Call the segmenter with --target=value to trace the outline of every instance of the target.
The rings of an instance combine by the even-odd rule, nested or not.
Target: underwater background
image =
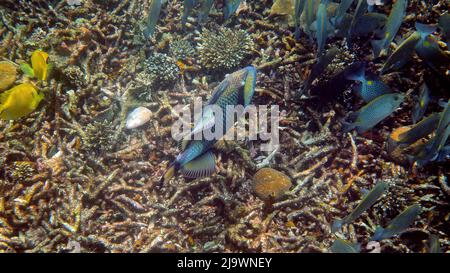
[[[282,0],[269,1],[203,0],[194,1],[118,0],[1,0],[0,9],[0,252],[420,252],[450,252],[449,169],[450,135],[449,73],[450,1]],[[201,168],[196,173],[205,177],[186,178],[170,171],[173,165],[181,172],[192,165],[177,162],[184,149],[171,137],[171,129],[178,116],[173,114],[175,105],[191,105],[195,96],[208,100],[213,91],[221,97],[249,93],[252,105],[278,105],[282,114],[279,123],[279,146],[270,154],[259,149],[264,141],[220,141],[211,149],[215,156],[214,173]],[[236,84],[243,74],[245,86]],[[224,85],[230,93],[221,92]]]

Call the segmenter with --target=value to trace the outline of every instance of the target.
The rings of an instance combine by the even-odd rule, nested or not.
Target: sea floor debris
[[[269,16],[273,0],[244,1],[233,16],[223,22],[221,1],[214,5],[200,29],[195,13],[188,17],[183,31],[181,23],[182,1],[169,1],[164,5],[153,35],[146,40],[143,34],[150,2],[141,0],[111,1],[87,0],[75,1],[5,0],[0,3],[0,62],[17,84],[27,78],[19,72],[19,64],[27,61],[37,48],[48,52],[52,68],[47,80],[39,83],[39,89],[46,94],[36,110],[19,120],[0,122],[0,252],[329,252],[336,238],[361,243],[361,252],[428,252],[430,235],[437,235],[442,252],[450,252],[450,205],[449,162],[432,163],[423,168],[395,162],[386,150],[386,140],[394,128],[411,125],[411,112],[416,101],[408,95],[400,109],[373,130],[363,134],[342,132],[341,121],[349,111],[355,111],[364,105],[351,92],[350,84],[339,96],[327,91],[327,84],[356,58],[365,60],[371,69],[380,69],[383,63],[372,59],[370,42],[355,38],[351,47],[338,52],[334,61],[311,85],[322,90],[320,99],[313,94],[298,96],[316,61],[315,46],[306,35],[295,41],[294,30],[283,16]],[[210,177],[192,180],[178,177],[161,186],[159,181],[169,163],[178,153],[176,141],[171,138],[171,127],[177,117],[172,115],[177,104],[190,104],[194,97],[208,98],[211,92],[229,71],[206,69],[201,58],[197,60],[201,28],[218,29],[217,24],[244,31],[253,44],[240,49],[238,61],[241,66],[252,65],[259,70],[253,103],[257,105],[278,105],[283,114],[279,122],[280,145],[272,155],[250,148],[246,141],[226,141],[217,147],[217,173]],[[429,84],[436,96],[448,101],[448,74],[443,86],[422,60],[415,55],[402,71],[383,76],[383,81],[396,91],[418,94],[424,76],[432,80]],[[255,195],[252,178],[262,167],[272,168],[291,178],[292,185],[280,200],[261,200]],[[420,204],[422,212],[413,225],[398,236],[375,243],[370,241],[377,226],[385,226],[403,210],[415,203]],[[390,187],[378,203],[336,234],[331,232],[331,222],[349,214],[363,197],[379,181],[385,181]],[[422,1],[411,0],[407,10],[416,10],[416,19],[436,24],[441,14],[450,9],[449,2],[441,1],[429,10]],[[146,61],[156,54],[163,57],[171,72],[158,71],[161,77],[169,77],[169,84],[160,85],[150,76]],[[151,114],[151,120],[134,130],[126,126],[127,115],[138,107],[145,107]],[[414,30],[414,20],[408,11],[400,31],[403,35]],[[324,48],[345,48],[341,39],[329,38]],[[171,43],[180,39],[187,42],[181,46],[175,50]],[[437,103],[429,103],[433,111],[441,111]],[[11,67],[11,62],[17,64],[17,76]],[[259,147],[261,141],[255,141],[252,146]]]

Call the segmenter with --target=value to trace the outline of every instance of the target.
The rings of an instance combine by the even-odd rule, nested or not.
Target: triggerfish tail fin
[[[347,73],[346,78],[349,80],[351,80],[363,82],[365,81],[365,63],[361,63],[361,64],[357,66],[357,68],[353,71],[349,71],[349,73]]]
[[[423,24],[421,23],[416,22],[415,25],[416,30],[419,32],[422,39],[436,31],[436,26]]]
[[[184,165],[181,169],[181,173],[186,177],[191,178],[197,178],[206,177],[212,175],[215,171],[216,166],[214,154],[210,151],[209,151]]]

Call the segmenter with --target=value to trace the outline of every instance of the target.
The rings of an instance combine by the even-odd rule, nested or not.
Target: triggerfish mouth
[[[231,120],[227,122],[228,119],[233,119],[235,115],[226,115],[227,106],[237,106],[241,105],[245,108],[249,105],[255,91],[256,79],[256,70],[252,65],[231,74],[227,75],[223,81],[213,91],[212,96],[207,103],[200,119],[196,126],[191,130],[189,136],[192,136],[200,131],[211,128],[214,124],[214,116],[207,110],[209,106],[219,107],[222,111],[223,137],[227,132],[232,126],[228,126],[235,123]],[[219,139],[215,138],[210,140],[205,139],[199,140],[183,140],[181,147],[182,151],[169,166],[163,177],[161,182],[167,182],[174,176],[179,173],[188,178],[197,178],[209,176],[215,172],[216,167],[215,158],[211,150]],[[238,112],[237,119],[241,118]]]

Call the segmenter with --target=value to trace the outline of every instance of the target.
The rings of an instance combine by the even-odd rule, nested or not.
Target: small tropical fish
[[[383,28],[386,23],[387,19],[387,16],[383,14],[379,13],[368,13],[363,15],[362,15],[356,23],[355,24],[352,33],[353,36],[363,36],[368,35],[374,32]]]
[[[338,53],[339,51],[337,47],[332,47],[334,48],[329,49],[326,53],[319,57],[316,63],[312,68],[311,72],[307,80],[306,81],[302,91],[302,95],[306,90],[308,90],[312,82],[321,74],[325,71],[328,66],[334,59]]]
[[[371,241],[378,241],[390,238],[402,232],[412,224],[415,220],[422,210],[419,204],[414,204],[406,209],[400,214],[392,220],[386,228],[383,228],[380,226],[376,228],[374,235],[371,239]]]
[[[353,19],[350,26],[347,38],[347,42],[350,46],[351,43],[351,40],[354,34],[354,32],[357,23],[360,19],[365,13],[367,9],[368,5],[367,0],[359,0],[354,14]]]
[[[181,20],[182,28],[184,30],[187,19],[191,13],[194,8],[196,4],[196,0],[183,0],[183,12]]]
[[[420,139],[427,136],[433,132],[436,128],[438,124],[440,117],[440,113],[434,113],[423,119],[418,123],[410,129],[404,132],[399,134],[397,143],[407,145],[413,144]]]
[[[416,46],[416,52],[421,59],[432,69],[436,72],[440,74],[443,70],[447,71],[450,64],[450,58],[440,47],[435,37],[430,35],[419,42]]]
[[[450,43],[450,14],[446,13],[447,14],[443,14],[439,19],[438,24],[439,26],[442,30],[447,40],[447,43]]]
[[[139,127],[145,124],[150,120],[152,113],[150,110],[144,107],[139,107],[135,109],[127,116],[126,123],[126,125],[125,125],[127,129],[134,129]]]
[[[357,243],[354,244],[342,239],[338,238],[334,241],[334,242],[331,248],[331,251],[334,253],[359,253],[361,244]]]
[[[384,83],[378,79],[367,79],[365,75],[365,66],[363,63],[360,68],[353,73],[350,74],[346,77],[350,80],[358,81],[361,83],[356,90],[358,94],[365,102],[369,102],[378,97],[385,94],[392,93],[391,89]]]
[[[34,75],[37,79],[41,81],[45,81],[47,77],[48,70],[48,66],[47,62],[48,58],[48,54],[47,53],[40,50],[35,50],[32,54],[31,58],[31,62],[34,73]]]
[[[241,0],[225,0],[224,11],[224,19],[227,20],[236,12],[240,4]]]
[[[344,131],[347,132],[355,128],[356,128],[357,132],[361,134],[369,130],[393,113],[400,105],[404,101],[405,97],[403,94],[395,93],[390,93],[378,97],[374,99],[367,104],[358,111],[350,115],[349,118],[355,118],[356,116],[356,121],[352,123],[343,122],[344,127]]]
[[[22,83],[0,94],[0,118],[4,120],[15,120],[29,114],[35,110],[44,96],[43,93],[39,93],[33,85],[29,83]]]
[[[439,237],[436,235],[431,234],[429,237],[428,250],[429,253],[442,253],[442,252],[439,241]]]
[[[162,0],[151,0],[147,19],[146,26],[143,32],[145,39],[149,39],[153,34],[155,30],[156,24],[159,19],[162,4]]]
[[[413,123],[415,123],[420,120],[423,116],[428,106],[428,105],[430,98],[430,92],[428,86],[424,83],[421,88],[421,91],[418,100],[414,106],[412,115],[412,119]]]
[[[391,71],[400,69],[405,64],[408,62],[413,54],[418,43],[425,40],[427,36],[434,32],[436,30],[434,26],[430,26],[418,23],[416,23],[416,27],[417,31],[411,34],[408,38],[404,40],[388,59],[383,67],[381,71],[382,74]]]
[[[440,153],[445,147],[450,133],[450,101],[446,103],[445,108],[441,114],[439,122],[437,128],[435,132],[435,136],[429,140],[422,150],[416,157],[416,161],[419,166],[423,166],[429,162],[436,160]]]
[[[378,57],[382,51],[387,49],[395,37],[402,23],[404,17],[406,13],[407,0],[397,0],[394,5],[390,13],[386,24],[382,32],[383,38],[380,40],[376,40],[372,41],[372,45],[375,57]]]
[[[364,196],[362,200],[358,205],[349,215],[342,219],[336,219],[333,223],[331,229],[333,233],[341,229],[343,224],[347,224],[351,223],[355,220],[378,200],[383,194],[387,190],[388,186],[385,182],[378,182],[373,189]]]
[[[350,7],[354,1],[355,0],[341,0],[341,1],[337,9],[336,14],[331,20],[334,26],[334,28],[338,28],[341,24],[347,11]]]
[[[237,71],[227,76],[214,91],[206,106],[218,106],[223,112],[223,136],[231,128],[227,119],[233,119],[233,116],[227,116],[226,109],[228,105],[242,105],[245,107],[249,105],[255,91],[256,77],[256,69],[251,66]],[[217,139],[208,140],[191,140],[183,141],[182,146],[183,150],[172,163],[162,178],[160,182],[166,182],[171,179],[174,175],[180,172],[186,177],[195,178],[207,176],[211,175],[215,170],[215,159],[213,154],[210,149],[217,143]],[[197,133],[199,127],[201,129],[210,124],[208,111],[203,111],[202,117],[195,127],[189,135],[192,136]]]
[[[318,45],[318,51],[317,56],[321,56],[328,36],[328,31],[327,27],[328,22],[327,13],[328,0],[322,0],[318,7],[317,13],[316,26],[316,37]]]
[[[200,24],[203,24],[206,20],[214,3],[214,0],[202,0],[200,11],[198,18]]]
[[[300,19],[304,9],[305,8],[306,0],[295,0],[294,13],[295,31],[294,36],[297,41],[299,40],[300,36]]]

